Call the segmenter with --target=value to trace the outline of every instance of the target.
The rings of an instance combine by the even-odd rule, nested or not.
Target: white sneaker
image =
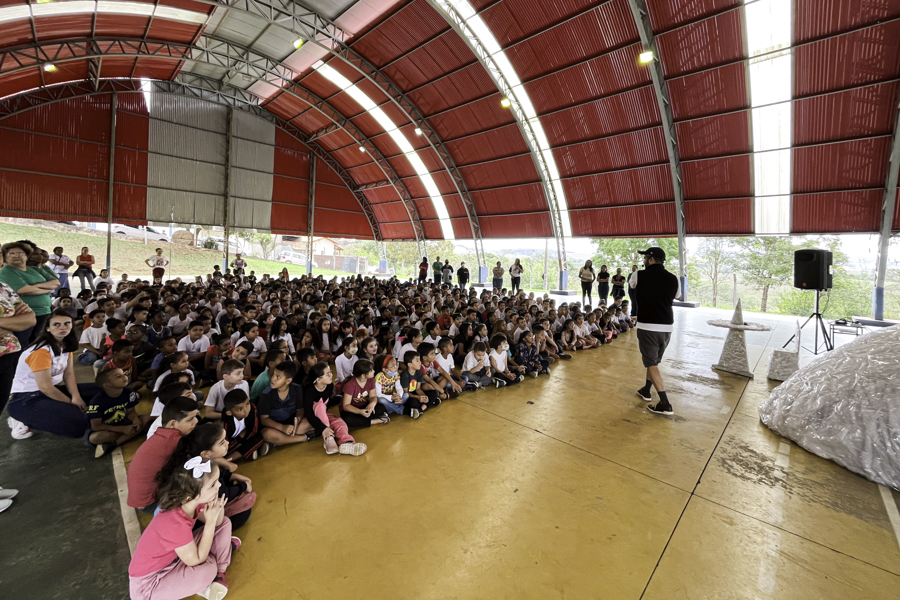
[[[365,453],[367,449],[366,444],[350,442],[346,442],[340,445],[339,450],[340,454],[345,455],[359,456]]]
[[[13,439],[20,440],[30,438],[33,434],[30,429],[23,423],[9,416],[7,423],[11,430],[11,435]]]
[[[12,500],[8,499],[4,499],[0,500],[0,512],[2,512],[9,508],[12,504]]]
[[[221,600],[228,594],[228,588],[220,583],[214,581],[207,589],[196,594],[208,600]]]
[[[8,489],[0,488],[0,500],[5,500],[9,499],[10,500],[18,494],[18,490],[14,489]]]

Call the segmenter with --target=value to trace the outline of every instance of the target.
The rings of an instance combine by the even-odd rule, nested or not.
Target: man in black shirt
[[[636,273],[628,284],[634,289],[637,302],[641,308],[636,329],[643,363],[647,370],[645,386],[638,390],[638,395],[647,402],[652,401],[651,386],[655,387],[659,396],[659,402],[655,405],[648,405],[647,409],[655,414],[674,415],[673,407],[669,402],[658,366],[669,342],[673,329],[674,319],[672,307],[673,300],[681,298],[680,285],[677,277],[664,268],[665,253],[660,247],[653,247],[639,253],[644,256],[645,269]]]
[[[469,280],[469,271],[466,267],[464,262],[460,262],[460,267],[457,271],[457,278],[459,287],[464,289],[467,285]]]

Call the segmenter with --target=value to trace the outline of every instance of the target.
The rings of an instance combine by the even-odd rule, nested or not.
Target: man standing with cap
[[[638,395],[647,402],[652,401],[651,386],[655,387],[659,396],[659,402],[655,405],[648,405],[648,411],[662,415],[673,415],[674,411],[667,397],[663,381],[658,366],[669,342],[673,329],[674,319],[672,307],[673,300],[681,298],[680,284],[677,277],[664,268],[665,253],[660,247],[652,247],[639,253],[644,256],[645,269],[634,273],[630,279],[629,285],[634,291],[640,310],[637,325],[637,334],[642,361],[647,370],[645,386],[638,390]]]
[[[465,263],[461,261],[461,265],[457,272],[457,278],[458,284],[461,289],[465,289],[468,283],[469,279],[469,270],[465,267]]]

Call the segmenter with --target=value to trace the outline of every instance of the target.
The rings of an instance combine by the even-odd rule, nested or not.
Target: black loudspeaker
[[[802,289],[825,290],[832,288],[832,276],[830,270],[833,259],[832,253],[826,250],[816,249],[805,249],[795,251],[794,262],[794,287]]]

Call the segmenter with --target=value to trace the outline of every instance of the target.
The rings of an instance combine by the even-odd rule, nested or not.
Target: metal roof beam
[[[195,45],[181,43],[117,39],[93,39],[71,40],[20,47],[0,53],[0,77],[31,69],[45,62],[63,63],[106,56],[137,58],[145,56],[172,60],[204,63],[228,69],[254,81],[262,81],[281,88],[282,92],[299,99],[317,110],[331,120],[363,147],[404,201],[413,229],[415,239],[424,239],[424,233],[417,210],[405,185],[393,167],[364,133],[343,117],[339,111],[324,100],[293,82],[296,73],[278,62],[230,42],[202,35]]]
[[[629,5],[645,51],[653,51],[653,59],[648,65],[651,75],[661,117],[667,148],[674,193],[678,244],[679,278],[681,282],[682,300],[687,300],[687,277],[686,262],[684,200],[681,169],[679,159],[673,118],[664,76],[657,47],[644,0],[629,0]]]
[[[896,117],[884,191],[879,237],[879,243],[876,264],[876,276],[872,299],[872,317],[878,320],[884,320],[884,302],[885,280],[892,229],[893,218],[896,207],[898,180],[900,176],[900,104],[896,108]]]
[[[247,91],[222,84],[215,80],[188,73],[181,73],[172,81],[152,80],[153,92],[195,98],[245,111],[274,124],[308,147],[316,157],[331,167],[355,197],[368,221],[375,240],[379,241],[383,239],[378,222],[369,202],[345,168],[326,150],[314,141],[308,140],[308,135],[284,119],[259,106],[259,98]],[[0,120],[42,106],[69,99],[100,94],[142,92],[142,81],[138,79],[115,78],[111,79],[100,79],[96,87],[88,80],[61,84],[32,90],[0,100]]]
[[[504,96],[508,97],[512,103],[510,107],[515,117],[521,133],[529,148],[537,171],[541,178],[551,223],[551,230],[556,242],[560,269],[560,288],[565,290],[568,277],[568,268],[563,227],[556,192],[553,186],[549,170],[540,149],[536,135],[521,106],[515,98],[511,86],[491,55],[478,38],[471,30],[464,19],[453,5],[440,6],[436,0],[427,0],[429,4],[445,19],[476,56]]]

